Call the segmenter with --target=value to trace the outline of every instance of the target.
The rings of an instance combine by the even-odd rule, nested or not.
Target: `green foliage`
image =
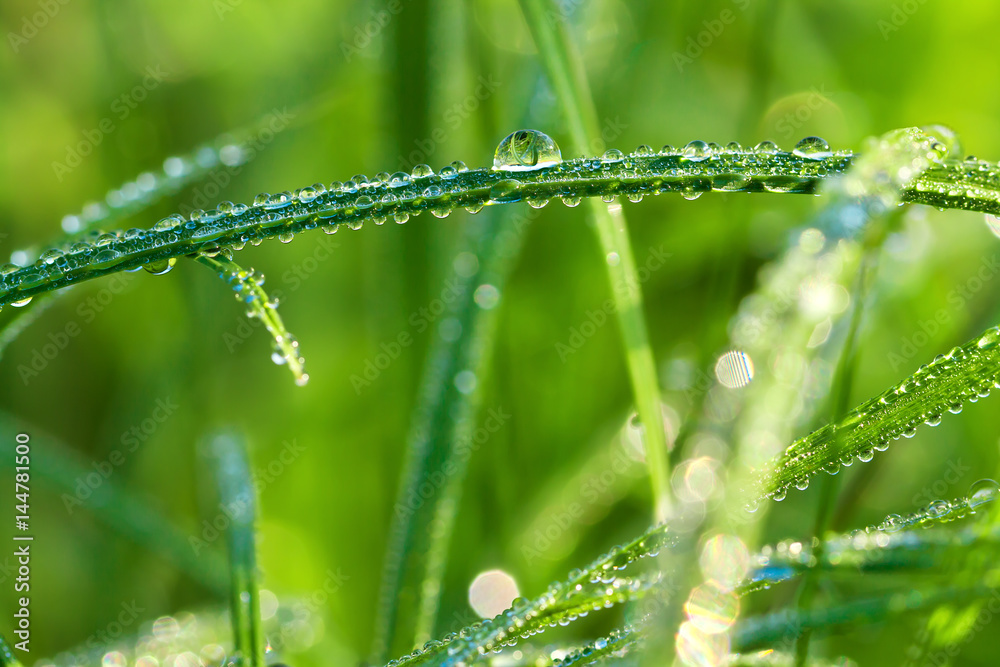
[[[766,139],[752,148],[693,140],[679,148],[605,149],[603,103],[652,114],[639,139],[677,135],[650,131],[695,112],[673,109],[653,87],[628,100],[614,80],[625,75],[586,50],[580,24],[628,32],[611,11],[533,0],[471,8],[413,0],[405,24],[385,13],[398,100],[351,100],[353,127],[324,134],[316,120],[339,103],[332,93],[295,106],[289,128],[304,133],[297,151],[259,180],[282,188],[328,172],[328,163],[299,165],[329,142],[344,177],[348,153],[383,156],[362,162],[372,175],[258,195],[245,204],[211,201],[138,227],[108,231],[131,217],[156,220],[158,202],[250,165],[275,114],[164,162],[62,222],[66,235],[45,251],[29,245],[0,270],[0,348],[9,367],[29,354],[33,330],[66,314],[69,298],[139,273],[145,308],[109,324],[116,341],[85,376],[96,389],[65,394],[80,401],[108,393],[101,377],[147,364],[162,396],[182,385],[192,413],[166,425],[140,412],[136,379],[124,380],[108,415],[78,439],[57,424],[52,438],[20,417],[46,421],[54,400],[31,402],[28,387],[80,332],[49,334],[34,369],[19,364],[10,412],[0,415],[0,435],[31,431],[43,518],[72,507],[69,525],[93,545],[113,564],[127,548],[102,536],[120,536],[163,559],[162,569],[121,578],[119,591],[165,580],[129,638],[80,648],[78,665],[198,655],[206,663],[354,664],[371,639],[370,664],[413,665],[715,664],[760,665],[883,663],[906,649],[909,660],[934,660],[967,642],[982,650],[980,615],[1000,588],[1000,484],[984,478],[951,502],[936,487],[907,504],[905,478],[928,479],[938,462],[975,452],[975,477],[990,475],[982,442],[997,433],[979,414],[944,420],[1000,388],[1000,308],[979,292],[993,276],[976,266],[974,289],[941,289],[961,278],[945,253],[936,267],[910,245],[930,233],[941,247],[963,242],[964,261],[983,251],[975,233],[927,232],[922,216],[959,225],[981,213],[1000,215],[1000,170],[994,162],[964,156],[955,134],[941,126],[895,130],[841,151],[810,135],[786,151]],[[506,63],[503,94],[466,92],[485,117],[438,141],[432,114],[458,118],[447,103],[474,66]],[[463,598],[472,575],[493,565],[516,573],[526,594],[497,616],[474,622]],[[260,323],[272,341],[272,361],[290,369],[296,384],[252,381],[267,366],[190,348],[220,338],[232,354]],[[776,72],[791,59],[764,58],[763,49],[746,62],[748,95],[737,138],[770,134],[747,130],[765,113]],[[89,441],[93,436],[143,444],[134,459],[96,448],[93,466],[58,440]],[[220,307],[185,259],[207,266],[231,288],[247,317]],[[212,456],[215,493],[204,493],[180,443],[200,442]],[[253,422],[254,461],[231,431],[205,441],[216,423]],[[684,25],[687,10],[637,3],[651,25]],[[746,14],[759,40],[776,33],[777,2]],[[277,309],[279,298],[309,343],[311,376]],[[264,289],[263,274],[235,263],[236,252],[283,264]],[[639,248],[669,238],[672,264],[652,269]],[[283,70],[302,66],[309,90],[346,88],[293,59]],[[367,109],[391,107],[398,135],[385,139]],[[435,170],[425,164],[441,142],[466,159]],[[892,443],[937,425],[928,451]],[[912,314],[926,335],[899,340],[896,324]],[[479,420],[510,400],[520,409],[485,429]],[[591,329],[561,318],[556,329],[542,323],[552,311],[572,318],[582,310]],[[74,311],[89,324],[106,304],[95,300]],[[329,240],[318,234],[383,226],[382,230]],[[622,340],[605,341],[599,328],[614,318]],[[87,586],[90,578],[67,567],[66,585]],[[283,242],[272,258],[255,248],[271,237]],[[358,285],[361,317],[343,317]],[[222,532],[228,555],[228,584],[217,545]],[[0,663],[20,665],[0,639]],[[651,482],[647,491],[632,483],[639,467]],[[352,250],[320,267],[341,242]],[[517,549],[508,538],[540,528]],[[850,145],[866,133],[860,127],[837,145]],[[493,20],[490,44],[475,40]],[[433,33],[463,37],[432,45]],[[692,91],[669,90],[685,106]],[[586,219],[597,239],[580,240]],[[579,249],[580,263],[555,258]],[[330,563],[347,558],[349,577]],[[421,159],[405,158],[415,138]],[[490,165],[483,157],[503,134]],[[889,127],[914,120],[894,113]],[[591,564],[559,576],[581,558]],[[141,318],[159,322],[152,337]]]

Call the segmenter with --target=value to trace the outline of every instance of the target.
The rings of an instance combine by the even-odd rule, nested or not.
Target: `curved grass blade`
[[[459,207],[477,209],[486,204],[505,204],[528,199],[541,201],[559,197],[574,206],[582,197],[697,192],[712,190],[812,194],[821,181],[845,172],[852,165],[853,154],[842,151],[820,156],[781,152],[765,149],[722,151],[693,159],[682,152],[649,155],[644,149],[619,160],[581,158],[534,170],[512,171],[497,169],[458,172],[452,168],[414,178],[400,172],[386,180],[315,185],[291,192],[259,195],[251,206],[224,203],[189,220],[177,215],[162,220],[151,229],[103,234],[92,243],[58,247],[42,253],[37,262],[23,268],[10,263],[0,268],[0,305],[25,302],[33,296],[101,276],[161,263],[173,258],[223,246],[241,249],[245,243],[280,236],[290,240],[296,233],[321,227],[330,234],[344,224],[357,230],[368,219],[392,217],[403,220],[429,210],[442,217]],[[901,201],[1000,214],[1000,169],[986,161],[937,162],[903,190]]]
[[[277,301],[270,298],[263,289],[264,276],[253,269],[245,270],[231,259],[231,253],[224,250],[214,255],[200,254],[195,257],[196,261],[215,270],[218,274],[231,288],[237,301],[245,305],[247,318],[259,318],[273,339],[272,361],[280,365],[287,365],[298,386],[304,386],[310,378],[304,369],[304,360],[299,351],[298,341],[287,330],[277,310]]]
[[[264,667],[265,638],[262,631],[255,548],[256,495],[244,441],[231,434],[221,434],[212,439],[211,450],[216,460],[216,479],[220,503],[231,511],[231,522],[226,535],[229,555],[231,579],[230,595],[234,642],[242,663],[254,667]]]
[[[959,413],[964,404],[989,395],[991,390],[1000,386],[1000,329],[994,327],[978,337],[923,366],[905,381],[861,405],[838,422],[823,427],[790,445],[778,458],[754,473],[750,507],[754,508],[757,499],[765,497],[782,500],[792,486],[802,489],[807,487],[811,478],[821,470],[834,474],[844,465],[850,466],[856,458],[864,462],[870,461],[876,451],[884,451],[892,440],[913,436],[920,425],[937,425],[945,412]]]

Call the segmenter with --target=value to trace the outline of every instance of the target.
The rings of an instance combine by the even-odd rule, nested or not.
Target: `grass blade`
[[[217,487],[220,502],[231,513],[231,522],[227,532],[227,544],[229,555],[231,579],[230,601],[235,646],[243,663],[252,667],[263,667],[265,642],[261,626],[261,621],[255,539],[256,496],[247,453],[244,442],[232,434],[221,434],[212,439],[211,450],[215,458]]]
[[[669,467],[655,362],[649,341],[639,280],[624,213],[620,204],[609,205],[590,199],[590,214],[596,225],[621,329],[630,379],[639,417],[643,426],[645,449],[652,487],[654,521],[665,519],[669,506]],[[570,129],[571,147],[574,153],[586,154],[592,140],[600,137],[600,127],[581,58],[575,51],[567,34],[564,22],[551,19],[558,13],[550,0],[521,0],[521,6]]]

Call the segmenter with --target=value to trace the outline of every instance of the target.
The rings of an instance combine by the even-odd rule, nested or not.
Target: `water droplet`
[[[988,331],[978,340],[977,347],[980,349],[991,349],[997,346],[1000,341],[1000,328],[994,327]]]
[[[623,152],[618,149],[611,148],[605,151],[602,157],[602,161],[605,162],[612,163],[621,161],[625,158]]]
[[[899,514],[889,514],[879,527],[879,528],[885,532],[897,532],[902,527],[903,519]]]
[[[499,171],[521,171],[534,170],[552,166],[562,162],[561,152],[553,139],[546,134],[533,130],[519,130],[512,133],[502,140],[495,152],[493,169]]]
[[[576,195],[563,195],[561,198],[562,202],[568,207],[574,207],[578,206],[581,202],[582,198]]]
[[[15,301],[12,301],[10,305],[17,307],[22,307],[28,305],[32,301],[32,297],[27,297],[27,298]]]
[[[496,203],[511,203],[520,201],[522,197],[520,193],[520,184],[517,180],[507,179],[498,182],[492,186],[489,193],[490,201]]]
[[[633,154],[633,155],[641,157],[647,157],[655,154],[651,146],[643,144],[637,147]]]
[[[859,461],[864,462],[869,462],[873,459],[874,455],[873,449],[865,449],[858,453],[857,457]]]
[[[171,258],[164,260],[158,260],[142,265],[142,269],[153,275],[162,275],[168,273],[174,266],[176,262],[176,258]]]
[[[776,154],[779,150],[777,145],[773,142],[766,140],[757,144],[753,149],[754,153],[762,155],[771,155]]]
[[[782,488],[775,491],[772,496],[772,499],[776,501],[782,501],[786,498],[787,494],[787,489]]]
[[[290,231],[281,232],[278,236],[279,240],[283,243],[290,243],[294,237],[294,233]]]
[[[682,155],[685,160],[692,162],[700,162],[710,158],[712,155],[712,149],[707,143],[701,140],[693,140],[684,147]]]
[[[932,518],[940,518],[948,514],[951,508],[950,503],[944,500],[935,500],[928,505],[926,509],[927,515]]]
[[[404,172],[396,172],[389,178],[388,185],[391,188],[396,188],[405,186],[410,183],[410,176]]]
[[[411,173],[414,179],[421,178],[425,178],[434,175],[434,171],[429,165],[425,164],[419,164],[414,166]]]
[[[815,136],[812,136],[801,139],[795,146],[793,150],[793,154],[799,157],[814,160],[821,160],[830,157],[832,154],[829,145],[824,139]]]
[[[970,486],[968,497],[968,505],[973,508],[995,500],[1000,493],[1000,483],[992,479],[981,479]]]

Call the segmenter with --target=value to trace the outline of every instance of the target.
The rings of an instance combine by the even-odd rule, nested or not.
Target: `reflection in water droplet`
[[[491,203],[511,203],[520,201],[522,198],[520,191],[520,182],[510,179],[506,179],[498,182],[491,187],[489,195]]]
[[[715,374],[720,383],[726,387],[733,389],[743,387],[749,384],[754,376],[754,366],[751,358],[744,351],[732,350],[720,356],[715,366]]]
[[[695,162],[703,161],[711,157],[713,151],[707,143],[701,140],[693,140],[686,145],[682,154],[684,159],[688,161]]]
[[[501,141],[495,152],[493,169],[499,171],[523,171],[534,170],[552,166],[562,162],[560,149],[552,138],[545,134],[534,130],[519,130],[509,135]]]
[[[799,157],[815,160],[821,160],[830,157],[832,154],[829,144],[822,138],[814,136],[810,136],[799,141],[795,146],[793,150],[793,154]]]
[[[968,499],[968,503],[970,507],[976,507],[986,503],[995,500],[1000,492],[1000,485],[997,481],[990,479],[982,479],[973,483],[969,490]]]

